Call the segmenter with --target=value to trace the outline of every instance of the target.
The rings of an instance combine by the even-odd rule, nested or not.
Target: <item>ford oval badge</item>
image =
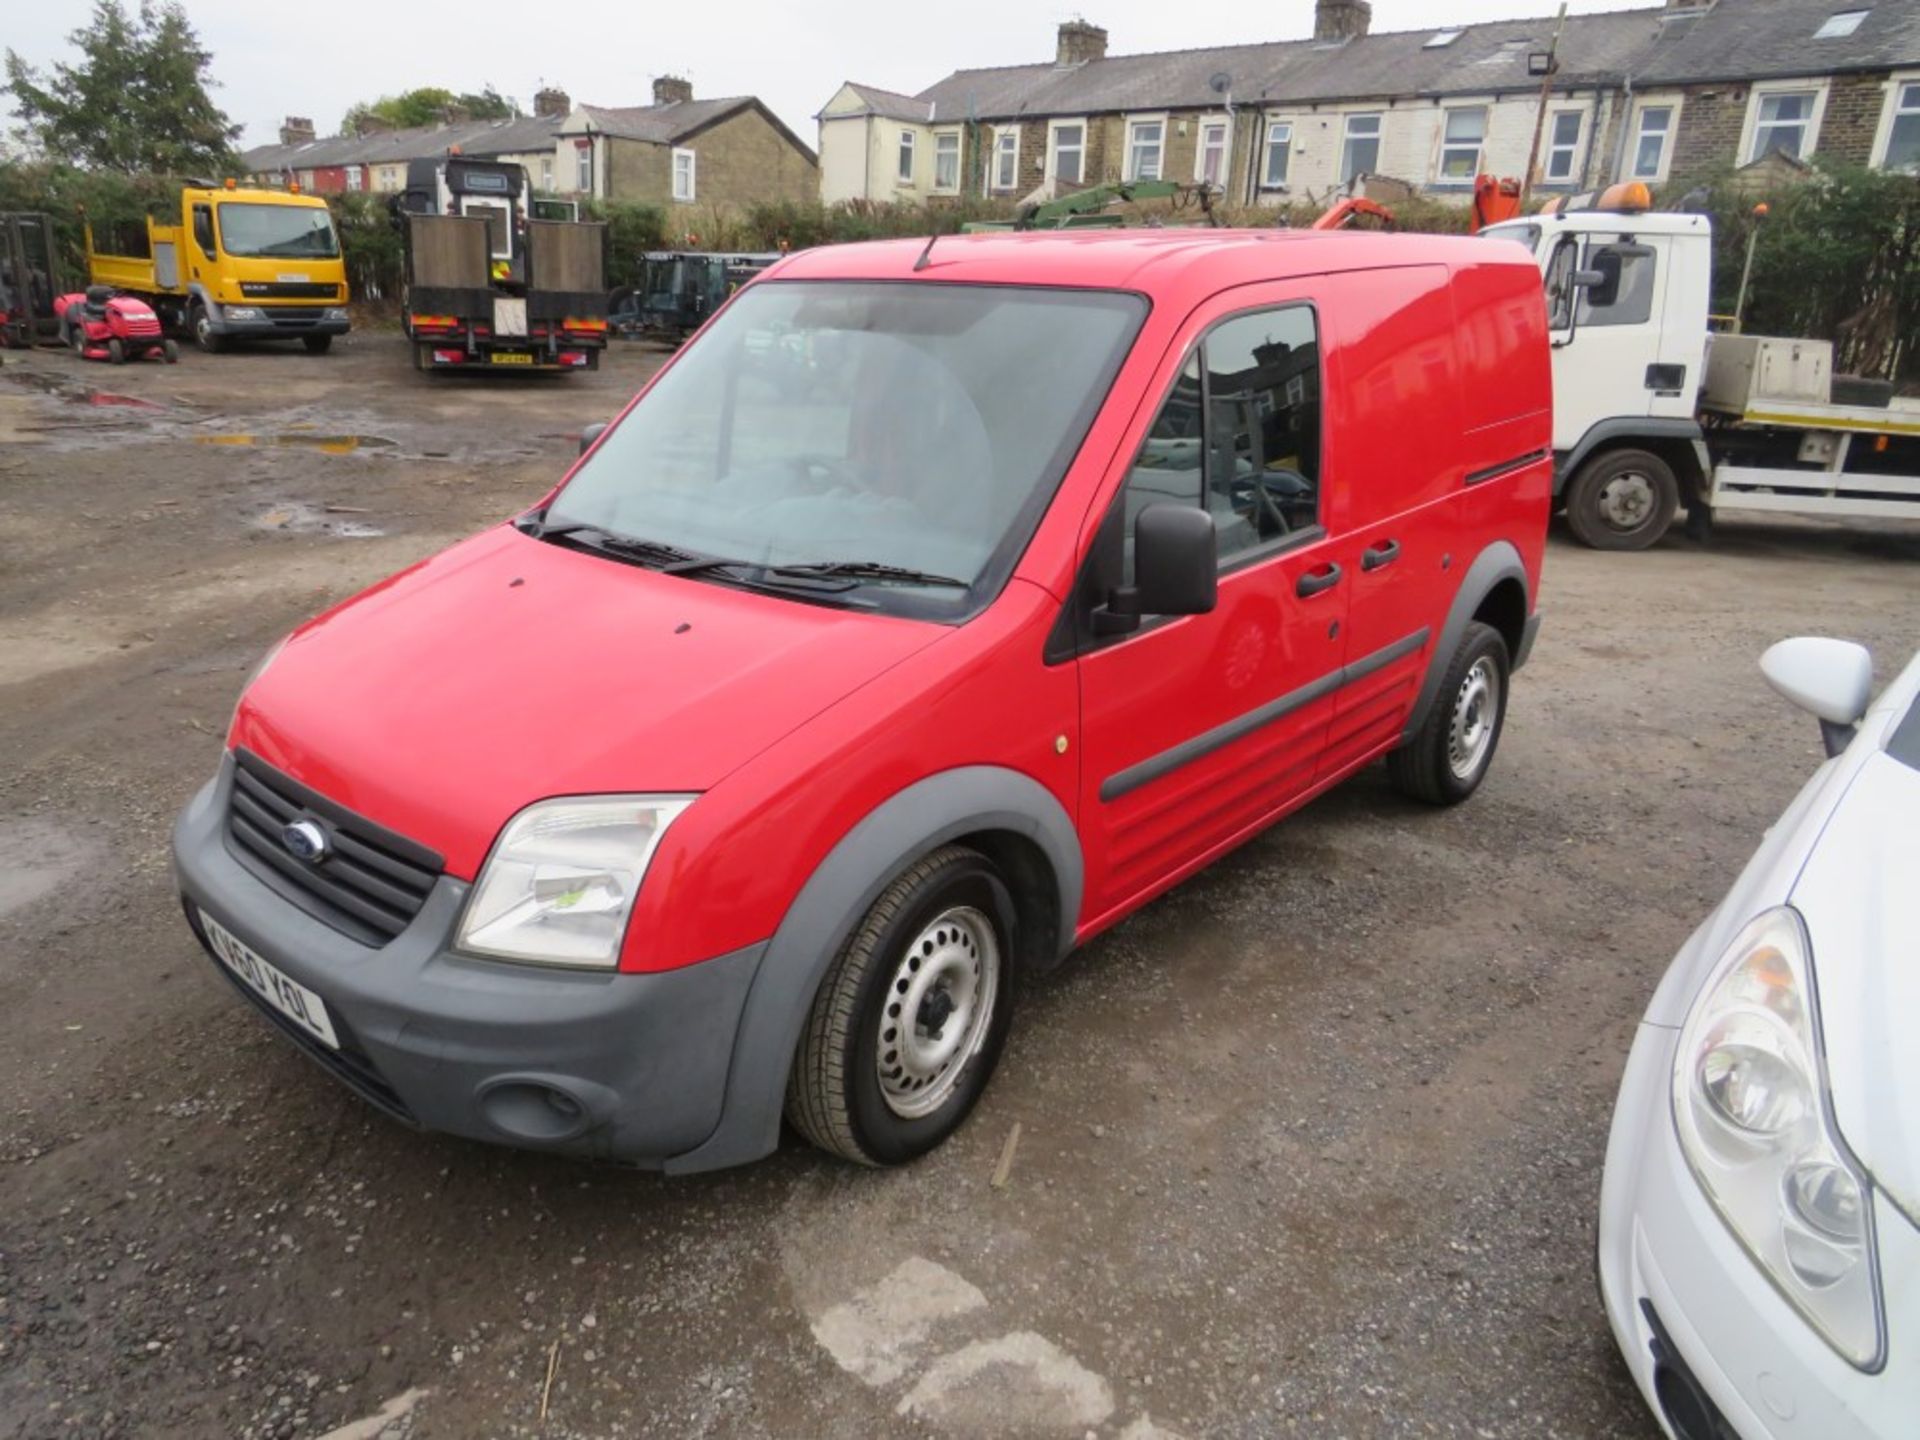
[[[300,819],[288,823],[281,832],[282,843],[295,858],[310,864],[318,864],[331,853],[331,841],[326,831],[312,819]]]

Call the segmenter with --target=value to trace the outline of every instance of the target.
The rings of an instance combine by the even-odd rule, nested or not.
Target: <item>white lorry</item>
[[[1576,538],[1599,549],[1635,550],[1658,541],[1684,503],[1690,532],[1704,538],[1715,515],[1755,510],[1831,516],[1920,518],[1920,403],[1893,398],[1890,384],[1834,376],[1829,342],[1709,333],[1712,242],[1710,220],[1703,215],[1589,207],[1506,222],[1481,234],[1519,242],[1534,254],[1544,276],[1554,354],[1556,497]]]

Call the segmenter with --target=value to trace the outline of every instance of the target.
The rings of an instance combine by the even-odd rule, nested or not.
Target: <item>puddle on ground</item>
[[[325,534],[340,538],[378,538],[386,535],[384,529],[347,517],[357,512],[347,508],[312,504],[307,502],[280,502],[254,517],[249,523],[256,529],[299,534]]]
[[[63,399],[69,403],[103,407],[135,408],[160,411],[168,408],[160,402],[121,393],[101,390],[84,385],[67,376],[31,370],[15,370],[10,368],[7,375],[9,380]]]
[[[351,454],[363,449],[391,448],[396,442],[388,438],[373,435],[317,434],[295,429],[276,434],[242,432],[193,436],[196,444],[229,447],[293,447],[309,449],[328,454]]]

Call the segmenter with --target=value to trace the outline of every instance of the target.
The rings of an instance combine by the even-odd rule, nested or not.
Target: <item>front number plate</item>
[[[291,979],[234,936],[202,909],[200,918],[214,953],[238,977],[283,1015],[331,1049],[341,1048],[324,1003],[317,994]]]

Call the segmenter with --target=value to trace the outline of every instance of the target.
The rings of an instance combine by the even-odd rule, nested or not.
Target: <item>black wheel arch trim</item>
[[[1612,448],[1615,442],[1659,442],[1685,441],[1698,448],[1704,444],[1704,431],[1696,420],[1677,417],[1614,417],[1597,422],[1587,430],[1571,449],[1556,455],[1554,494],[1559,497],[1570,479],[1590,457],[1603,448]],[[1702,449],[1694,448],[1696,463],[1701,465],[1703,473],[1693,478],[1697,481],[1705,478],[1706,461]]]
[[[1448,664],[1481,605],[1498,585],[1510,579],[1518,583],[1526,600],[1527,627],[1520,648],[1509,656],[1509,669],[1516,669],[1526,660],[1537,619],[1527,573],[1518,548],[1505,539],[1495,541],[1482,550],[1463,575],[1429,657],[1426,673],[1402,734],[1402,743],[1409,741],[1420,731],[1435,700]]]
[[[1078,834],[1068,813],[1052,793],[1031,777],[999,766],[969,766],[941,772],[905,788],[868,814],[837,843],[799,892],[768,945],[749,992],[735,1035],[720,1124],[700,1146],[665,1162],[668,1173],[688,1173],[748,1163],[776,1149],[793,1057],[819,984],[838,952],[875,900],[901,871],[938,846],[982,830],[1011,831],[1034,843],[1046,856],[1056,879],[1060,954],[1071,949],[1085,884]]]

